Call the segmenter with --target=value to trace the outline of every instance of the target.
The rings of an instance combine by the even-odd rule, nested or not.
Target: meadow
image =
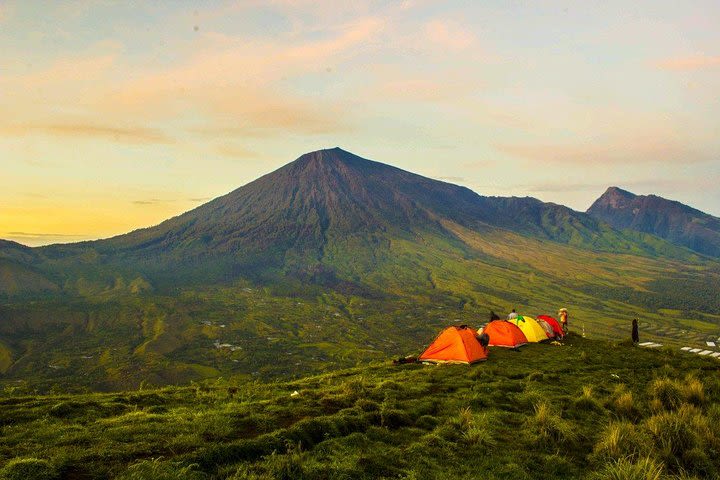
[[[667,348],[651,350],[571,334],[561,345],[535,344],[514,350],[493,349],[488,361],[474,365],[393,365],[386,361],[288,381],[266,381],[228,377],[178,387],[146,388],[121,392],[18,396],[7,392],[0,399],[0,479],[376,479],[380,478],[427,479],[487,478],[492,479],[587,478],[677,479],[716,478],[720,473],[720,362]]]

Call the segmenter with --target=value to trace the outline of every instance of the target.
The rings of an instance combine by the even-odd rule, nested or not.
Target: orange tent
[[[442,331],[438,336],[420,356],[419,360],[424,361],[428,361],[450,363],[473,363],[487,359],[487,350],[482,347],[476,338],[476,331],[466,326],[451,326]]]
[[[490,338],[489,346],[494,346],[514,348],[529,343],[525,335],[519,327],[509,321],[499,320],[489,322],[483,329],[481,333],[486,333]]]

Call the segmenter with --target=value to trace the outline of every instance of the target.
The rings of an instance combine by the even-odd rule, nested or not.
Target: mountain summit
[[[720,257],[720,219],[678,202],[653,195],[637,195],[616,187],[610,187],[586,212],[593,217],[605,222],[618,229],[628,229],[651,234],[706,255]]]

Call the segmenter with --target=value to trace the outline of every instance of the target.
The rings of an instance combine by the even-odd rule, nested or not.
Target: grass
[[[0,396],[0,479],[19,478],[36,479],[192,479],[427,479],[476,478],[479,471],[487,478],[539,479],[552,478],[715,478],[720,472],[720,437],[716,427],[720,414],[720,362],[695,356],[682,356],[572,336],[562,346],[530,345],[517,352],[494,348],[488,361],[478,365],[399,366],[377,363],[293,380],[262,382],[241,377],[212,380],[193,385],[120,392],[16,396]]]

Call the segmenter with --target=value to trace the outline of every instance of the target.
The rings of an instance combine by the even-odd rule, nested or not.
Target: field
[[[668,349],[650,350],[572,335],[562,345],[538,344],[517,351],[493,349],[488,361],[475,365],[392,365],[382,362],[284,382],[223,378],[180,387],[146,388],[126,392],[20,396],[7,393],[0,399],[0,478],[53,479],[277,479],[477,478],[500,479],[583,478],[716,478],[720,471],[720,362]]]

